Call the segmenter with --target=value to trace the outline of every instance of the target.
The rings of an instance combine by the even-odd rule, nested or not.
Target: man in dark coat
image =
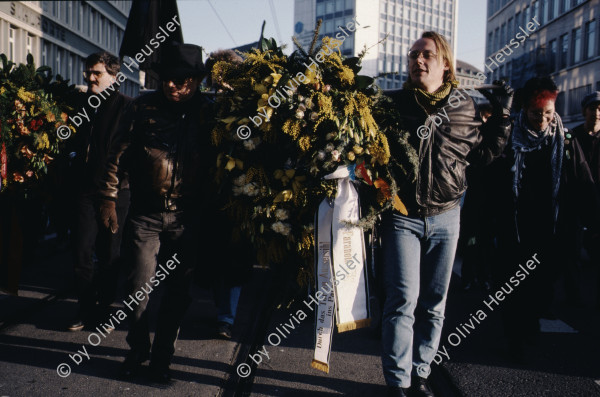
[[[144,361],[150,358],[150,351],[152,346],[150,369],[153,380],[164,383],[171,381],[169,368],[173,355],[180,324],[191,301],[189,292],[193,269],[196,262],[195,250],[200,241],[197,230],[205,219],[207,178],[205,173],[212,159],[205,155],[209,142],[210,122],[212,118],[212,103],[197,90],[205,73],[200,46],[181,44],[165,48],[161,62],[156,67],[162,82],[160,90],[143,95],[134,101],[121,127],[123,132],[122,139],[112,146],[106,168],[99,182],[101,195],[104,199],[101,205],[101,216],[106,227],[114,230],[118,230],[115,200],[119,193],[120,171],[127,170],[131,188],[131,204],[124,245],[131,268],[129,279],[131,293],[124,303],[128,308],[130,325],[127,341],[131,349],[122,367],[121,376],[128,377],[135,376]],[[147,306],[149,294],[161,284],[166,284],[160,307],[154,342],[150,342]]]
[[[117,138],[119,121],[131,99],[119,93],[116,79],[120,66],[118,58],[107,52],[101,52],[90,55],[86,60],[86,68],[84,74],[88,87],[87,93],[82,96],[80,106],[77,108],[80,122],[77,133],[70,138],[72,150],[71,183],[76,186],[76,217],[74,234],[75,248],[75,281],[80,307],[76,317],[67,328],[72,331],[79,331],[86,326],[92,329],[101,322],[108,319],[111,305],[115,298],[118,276],[120,249],[122,232],[111,233],[99,225],[99,216],[95,200],[97,193],[95,180],[104,167],[110,145]],[[129,203],[129,192],[126,178],[122,177],[120,181],[120,192],[115,198],[116,202],[117,224],[122,225],[126,217]],[[98,272],[95,273],[94,252],[98,262]]]
[[[600,91],[596,91],[583,98],[582,102],[582,108],[585,122],[573,129],[573,135],[578,139],[591,172],[595,184],[596,190],[600,197]],[[598,233],[599,224],[596,228],[592,228],[587,231],[584,237],[584,245],[589,252],[594,263],[600,267],[600,241]],[[598,309],[600,309],[600,279],[599,277],[596,295]]]

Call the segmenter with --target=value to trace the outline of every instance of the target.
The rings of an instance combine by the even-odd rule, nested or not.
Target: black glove
[[[493,89],[491,93],[486,90],[482,90],[481,93],[489,100],[493,110],[493,115],[503,117],[509,117],[513,99],[514,91],[505,81],[501,80],[497,80],[492,83],[501,87]]]
[[[100,207],[99,206],[100,214],[100,218],[105,227],[111,230],[112,233],[115,234],[119,228],[117,219],[116,206],[115,201],[109,200],[101,200]]]

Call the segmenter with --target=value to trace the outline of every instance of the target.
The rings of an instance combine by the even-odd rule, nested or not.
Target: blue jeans
[[[426,377],[440,341],[446,300],[459,235],[460,221],[460,205],[439,215],[425,217],[407,217],[395,212],[384,213],[382,225],[382,237],[384,288],[386,296],[383,310],[382,339],[383,346],[382,361],[385,381],[390,386],[410,387],[411,375]]]
[[[228,323],[229,325],[233,325],[235,318],[239,299],[241,291],[241,286],[228,287],[222,284],[214,287],[213,291],[215,302],[217,309],[217,321]]]

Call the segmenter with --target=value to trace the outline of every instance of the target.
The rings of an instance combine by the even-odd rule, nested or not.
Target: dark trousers
[[[75,284],[80,306],[80,315],[84,321],[92,320],[95,315],[108,316],[109,307],[115,300],[118,279],[120,251],[124,225],[129,205],[129,189],[120,191],[116,206],[119,228],[116,234],[113,234],[106,228],[101,223],[94,198],[90,195],[84,195],[79,198],[76,209],[77,215],[75,233]],[[99,303],[101,311],[106,311],[106,313],[96,313],[96,303]],[[94,252],[98,261],[98,269],[96,269],[93,258]],[[107,320],[107,318],[100,318],[100,320]]]
[[[156,332],[152,349],[152,362],[170,363],[174,352],[180,324],[191,301],[190,287],[193,280],[192,273],[196,259],[195,248],[198,244],[197,233],[194,232],[195,223],[181,211],[131,215],[128,222],[126,239],[127,257],[131,267],[129,279],[130,292],[133,296],[141,290],[144,297],[160,285],[164,284],[165,288],[160,304]],[[148,297],[131,304],[132,313],[129,314],[130,326],[127,341],[131,348],[142,353],[149,352],[151,347],[147,309]],[[166,266],[169,260],[173,269]],[[174,254],[177,261],[173,260]]]

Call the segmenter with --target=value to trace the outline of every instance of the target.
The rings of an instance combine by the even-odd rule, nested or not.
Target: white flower
[[[299,106],[298,104],[298,110],[304,112],[306,110],[306,106],[304,104],[300,104]]]
[[[331,152],[332,158],[334,161],[338,161],[340,157],[340,152],[338,150],[334,150]]]
[[[310,120],[312,121],[316,121],[318,118],[318,113],[314,112],[313,111],[310,115]]]
[[[325,152],[321,150],[322,151],[318,151],[317,156],[316,155],[317,160],[322,161],[325,159],[326,154]]]
[[[246,184],[246,174],[243,174],[236,178],[235,178],[233,182],[235,186],[240,186],[240,187]]]
[[[278,221],[278,222],[273,223],[271,226],[272,230],[285,236],[289,235],[291,231],[291,228],[290,224]]]
[[[284,209],[277,209],[275,212],[275,217],[279,220],[284,220],[288,219],[289,215],[288,211]]]
[[[325,151],[327,152],[331,152],[334,148],[334,145],[332,143],[328,143],[325,147]]]
[[[260,142],[260,138],[251,138],[253,139],[248,139],[243,141],[244,148],[249,151],[253,150],[257,147]]]
[[[297,110],[295,114],[295,117],[299,119],[302,119],[304,116],[304,112],[300,110]]]
[[[254,183],[249,183],[243,187],[243,190],[244,194],[249,195],[247,196],[253,197],[258,195],[260,191],[259,187]]]

